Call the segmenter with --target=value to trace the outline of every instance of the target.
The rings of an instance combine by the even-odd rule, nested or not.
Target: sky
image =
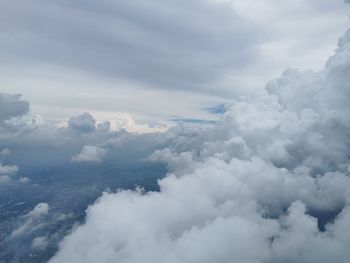
[[[296,263],[348,263],[350,256],[350,39],[349,6],[342,1],[305,0],[287,1],[268,0],[254,1],[247,0],[127,1],[74,1],[14,0],[10,2],[0,2],[0,86],[0,262],[51,263],[137,263],[141,262],[188,263]]]
[[[102,121],[125,118],[126,114],[139,122],[154,124],[174,120],[217,120],[218,116],[209,110],[254,90],[263,88],[268,81],[279,76],[286,67],[318,70],[322,68],[327,58],[335,49],[338,37],[348,26],[348,11],[342,0],[301,0],[284,2],[275,0],[250,1],[219,0],[163,1],[147,1],[137,0],[132,2],[118,1],[73,1],[16,0],[1,1],[0,20],[0,78],[1,92],[18,93],[31,102],[31,109],[47,121],[64,122],[74,115],[89,112]]]

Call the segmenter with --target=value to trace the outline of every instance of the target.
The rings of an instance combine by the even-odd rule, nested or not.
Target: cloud
[[[281,77],[268,83],[266,89],[236,100],[228,107],[218,123],[213,128],[188,130],[178,127],[166,132],[174,135],[167,147],[152,154],[149,160],[166,162],[170,168],[167,177],[158,181],[160,192],[146,192],[139,188],[134,191],[121,189],[115,193],[105,193],[87,211],[86,221],[63,240],[58,252],[50,262],[211,262],[318,262],[347,262],[350,255],[347,247],[349,242],[350,194],[349,154],[350,150],[350,108],[349,104],[350,30],[341,39],[335,53],[328,61],[324,69],[318,72],[287,69]],[[327,221],[323,220],[325,215],[331,215]]]
[[[94,132],[96,128],[95,123],[96,125],[96,122],[94,118],[88,113],[83,113],[83,114],[76,116],[70,118],[67,126],[73,130],[84,133]]]
[[[140,134],[151,133],[163,132],[167,130],[170,126],[169,124],[162,124],[151,126],[147,124],[140,124],[135,122],[135,121],[129,114],[125,113],[116,114],[117,116],[110,120],[101,122],[97,122],[94,118],[90,113],[85,112],[85,113],[75,116],[71,117],[68,122],[68,127],[72,130],[76,131],[80,133],[91,133],[96,131],[105,132],[117,132],[123,130],[132,133]]]
[[[31,245],[33,249],[38,250],[45,250],[46,248],[49,244],[48,238],[45,236],[41,236],[37,237],[32,240],[32,244]]]
[[[81,152],[82,153],[76,154],[78,155],[73,156],[71,160],[74,162],[96,162],[98,163],[103,161],[103,157],[106,155],[106,151],[105,149],[93,146],[89,146],[88,145],[84,146]]]
[[[10,181],[11,180],[9,176],[7,175],[1,175],[0,178],[0,183],[6,183]]]
[[[160,133],[164,132],[168,129],[173,125],[169,123],[162,123],[152,126],[151,126],[147,124],[142,124],[136,123],[134,119],[128,114],[124,113],[126,114],[121,114],[116,118],[112,120],[110,120],[110,124],[112,131],[119,131],[124,130],[131,133],[136,134],[158,133]]]
[[[0,158],[3,158],[7,156],[11,153],[9,149],[6,148],[0,151]]]
[[[22,93],[29,99],[35,112],[49,120],[60,121],[84,111],[90,112],[95,118],[106,120],[116,112],[127,111],[138,121],[148,122],[161,119],[166,120],[175,116],[179,119],[217,120],[217,116],[203,110],[214,105],[218,105],[250,91],[259,88],[270,79],[280,74],[281,69],[291,66],[304,69],[311,68],[318,69],[322,67],[329,53],[333,51],[336,40],[348,25],[346,9],[341,1],[311,0],[280,2],[268,0],[254,1],[191,0],[186,2],[170,1],[163,2],[138,0],[132,4],[121,1],[84,1],[52,3],[45,1],[30,1],[16,0],[3,6],[4,14],[1,19],[2,38],[0,51],[4,62],[0,67],[1,81],[4,91]],[[20,7],[30,3],[30,7],[24,12]]]
[[[289,69],[279,78],[270,82],[265,90],[236,100],[230,104],[205,109],[223,115],[213,128],[189,128],[182,124],[167,130],[167,125],[151,126],[137,123],[128,115],[102,122],[88,113],[72,117],[66,126],[58,128],[35,118],[22,119],[16,123],[20,132],[12,133],[7,126],[7,133],[0,136],[1,147],[7,147],[16,154],[17,166],[48,168],[63,167],[71,172],[71,166],[84,167],[86,163],[75,165],[69,161],[98,162],[108,159],[110,166],[117,151],[125,151],[126,159],[137,150],[136,159],[150,149],[160,147],[147,160],[166,163],[169,170],[167,177],[159,181],[160,192],[146,192],[142,190],[107,193],[88,210],[86,222],[65,239],[53,262],[106,262],[110,261],[131,262],[193,262],[230,262],[234,259],[241,262],[292,262],[296,258],[301,262],[330,262],[329,255],[338,255],[337,262],[343,262],[349,256],[346,248],[349,238],[346,231],[349,217],[349,107],[348,102],[349,92],[349,32],[340,41],[336,53],[328,62],[324,70],[317,72]],[[240,34],[240,17],[234,17],[226,4],[202,6],[204,2],[188,1],[173,9],[172,2],[151,4],[152,13],[140,1],[133,4],[102,2],[101,7],[89,2],[86,8],[77,8],[78,3],[63,2],[55,4],[40,2],[28,9],[29,17],[17,19],[21,9],[7,4],[11,12],[5,12],[10,33],[0,45],[9,45],[11,50],[4,58],[15,62],[16,50],[34,50],[33,57],[21,56],[21,66],[45,62],[65,67],[68,71],[76,69],[119,78],[132,78],[145,85],[155,86],[160,89],[179,89],[189,86],[193,89],[206,89],[230,69],[235,70],[241,63],[235,54],[226,54],[232,49],[242,49],[242,66],[248,58],[244,52],[254,55],[254,43],[242,48],[244,41],[236,46],[220,46],[223,42],[230,43]],[[24,217],[21,225],[13,231],[13,237],[18,237],[40,226],[41,219],[46,217],[49,207],[42,204]],[[5,95],[6,108],[11,109],[4,121],[27,114],[18,95]],[[237,32],[219,26],[229,24],[232,19],[237,19]],[[93,14],[89,19],[71,15],[77,12]],[[39,249],[42,238],[27,243]],[[243,31],[251,34],[254,41],[254,29],[241,27]],[[155,23],[164,20],[163,14],[169,15],[170,23]],[[161,42],[176,36],[180,35],[180,41]],[[16,166],[5,164],[0,168],[9,171]],[[318,1],[317,9],[327,5],[326,1]],[[152,39],[146,46],[137,39]],[[102,50],[113,55],[100,56]],[[9,181],[10,177],[4,175],[0,180]],[[300,2],[292,2],[298,11]],[[55,23],[38,23],[53,19]],[[68,50],[76,51],[74,55],[66,54]],[[199,119],[183,119],[192,123]],[[88,51],[81,47],[81,38]],[[112,23],[104,23],[108,16]],[[99,30],[85,30],[91,26]],[[20,43],[29,43],[23,49]],[[231,59],[225,65],[222,59]],[[56,22],[62,22],[58,30]],[[114,52],[115,43],[119,52]],[[155,18],[150,16],[156,10]],[[171,96],[174,102],[179,98]],[[92,65],[87,60],[97,62]],[[45,50],[46,43],[50,50]]]
[[[22,218],[26,220],[19,227],[12,231],[11,236],[13,238],[17,238],[22,235],[29,231],[29,232],[38,227],[40,227],[40,220],[45,217],[48,213],[49,209],[49,205],[46,203],[39,203],[29,212],[25,215]]]
[[[36,114],[32,114],[30,111],[30,106],[29,102],[21,99],[21,94],[14,94],[0,93],[0,106],[1,110],[0,117],[0,138],[7,140],[14,137],[15,134],[22,134],[35,129],[40,126],[44,125],[44,122],[40,115]],[[0,155],[0,157],[4,157],[11,152],[6,152],[6,148]]]
[[[5,32],[1,47],[6,50],[4,61],[11,61],[15,64],[30,65],[38,65],[46,63],[63,68],[72,69],[98,75],[136,81],[145,87],[149,86],[164,89],[181,89],[185,90],[208,89],[210,83],[219,78],[228,70],[243,67],[251,62],[255,52],[255,46],[258,39],[258,32],[252,25],[239,16],[225,4],[196,0],[178,2],[173,0],[164,2],[138,0],[132,3],[105,0],[97,4],[93,1],[63,1],[56,3],[17,0],[4,6],[5,14],[2,18]],[[20,6],[30,5],[24,16]]]
[[[6,148],[0,152],[0,184],[2,183],[6,183],[10,181],[12,176],[17,173],[19,169],[18,168],[16,165],[3,165],[1,159],[9,155],[10,154],[10,150]]]
[[[19,182],[23,183],[27,183],[31,180],[29,178],[25,177],[20,177],[19,180]]]
[[[25,217],[32,219],[36,219],[41,217],[47,215],[49,209],[49,205],[46,203],[38,203],[33,209],[33,210],[28,213]]]
[[[178,171],[182,170],[186,171],[191,165],[194,162],[193,157],[193,152],[189,151],[179,153],[173,152],[169,149],[167,149],[169,148],[161,150],[157,150],[148,157],[149,162],[150,161],[157,162],[163,162],[167,164],[169,170],[171,171],[175,171],[180,172]]]
[[[0,175],[11,175],[17,172],[18,171],[18,167],[14,165],[4,165],[0,163]]]
[[[29,103],[20,99],[21,95],[17,94],[12,95],[4,93],[0,93],[0,106],[1,110],[0,115],[0,124],[1,126],[5,125],[5,121],[9,120],[15,117],[23,116],[24,114],[28,113],[29,109]]]

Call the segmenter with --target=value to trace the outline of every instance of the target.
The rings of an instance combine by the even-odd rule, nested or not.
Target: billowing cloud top
[[[349,76],[350,64],[350,30],[341,39],[334,56],[330,58],[324,70],[317,72],[289,69],[279,78],[270,82],[265,90],[233,102],[214,128],[203,131],[171,130],[178,134],[169,147],[151,155],[150,160],[158,160],[168,163],[170,171],[167,177],[159,181],[160,192],[145,192],[141,189],[134,191],[119,191],[115,193],[105,193],[87,212],[87,220],[62,242],[60,249],[50,262],[240,262],[248,263],[257,262],[348,262],[349,256],[348,244],[350,240],[349,224],[350,220],[350,164],[349,160],[350,138]]]
[[[68,123],[69,127],[70,128],[79,132],[91,132],[95,131],[96,127],[95,126],[96,122],[94,118],[88,113],[84,113],[80,115],[79,116],[71,117]]]

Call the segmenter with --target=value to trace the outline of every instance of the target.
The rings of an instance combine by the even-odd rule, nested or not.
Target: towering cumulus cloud
[[[87,210],[86,224],[80,226],[64,239],[58,252],[49,262],[113,262],[124,263],[147,262],[220,262],[260,263],[289,262],[349,262],[350,222],[350,105],[348,100],[350,95],[350,30],[340,40],[335,55],[331,57],[321,72],[302,72],[292,69],[285,71],[281,77],[268,83],[266,90],[233,102],[215,127],[204,131],[180,131],[168,148],[154,153],[149,159],[166,162],[169,166],[168,176],[159,181],[160,192],[144,192],[141,188],[134,191],[121,190],[116,193],[106,193]]]

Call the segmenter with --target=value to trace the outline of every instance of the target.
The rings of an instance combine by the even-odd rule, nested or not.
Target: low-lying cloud
[[[29,212],[25,215],[23,217],[25,220],[22,225],[21,225],[16,229],[12,232],[11,237],[13,238],[17,238],[22,235],[28,231],[34,231],[32,230],[39,226],[37,222],[48,214],[49,209],[49,205],[46,203],[39,203]]]

